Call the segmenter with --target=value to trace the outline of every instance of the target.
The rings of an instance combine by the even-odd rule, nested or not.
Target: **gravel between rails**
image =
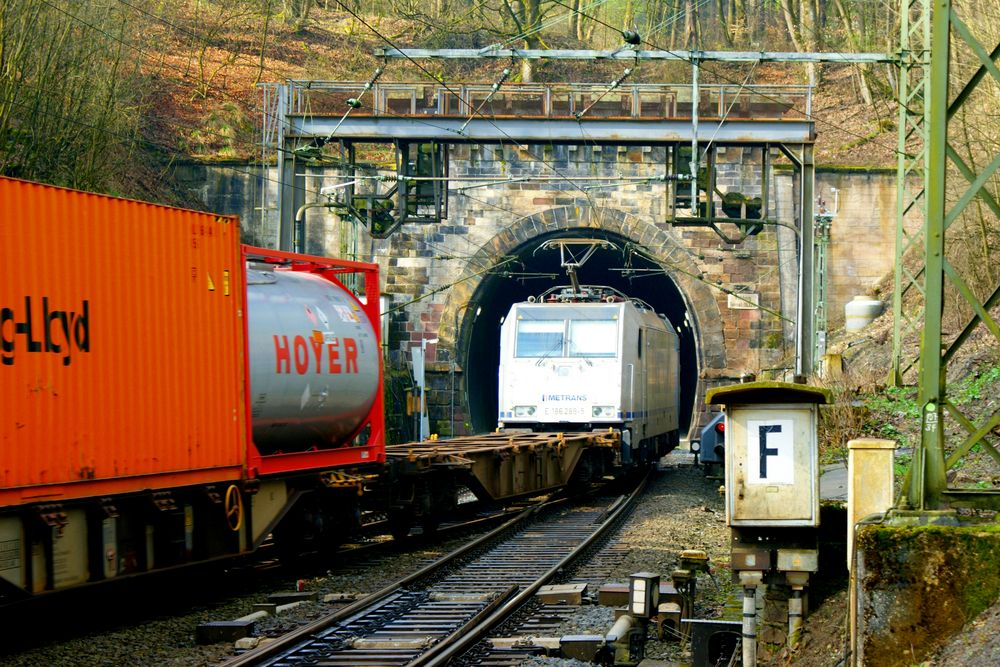
[[[253,612],[253,604],[264,602],[270,593],[295,590],[296,579],[280,579],[257,591],[223,600],[199,601],[179,613],[174,609],[155,618],[156,599],[136,599],[133,603],[145,620],[120,624],[116,629],[97,631],[63,641],[57,641],[14,654],[4,655],[4,646],[0,645],[0,663],[6,667],[22,667],[48,665],[90,667],[94,666],[111,667],[161,666],[180,667],[217,665],[235,653],[231,642],[199,647],[195,640],[196,627],[203,622],[235,619]],[[423,546],[412,552],[388,555],[335,565],[325,574],[305,579],[305,590],[318,592],[320,597],[328,593],[367,594],[378,590],[405,573],[419,568],[465,543],[467,537],[431,546]],[[258,635],[289,630],[343,604],[306,603],[284,615],[266,619],[257,624]],[[104,610],[100,601],[95,601],[85,613],[102,614]]]
[[[723,497],[718,493],[718,482],[706,480],[699,469],[691,467],[688,452],[678,452],[666,458],[663,467],[624,526],[622,540],[631,550],[609,581],[627,582],[629,574],[644,570],[661,573],[666,579],[677,566],[677,554],[684,549],[703,549],[709,554],[715,575],[699,575],[699,617],[718,616],[730,589],[728,565],[728,533],[724,521]],[[195,642],[195,629],[200,622],[235,619],[251,612],[254,603],[263,602],[269,592],[293,590],[295,581],[278,581],[267,590],[217,603],[200,603],[197,607],[108,631],[103,631],[6,656],[0,655],[0,663],[14,667],[42,665],[116,666],[161,665],[175,667],[219,665],[234,653],[231,642],[199,647]],[[461,545],[465,539],[420,548],[415,551],[331,567],[327,574],[305,579],[305,589],[319,593],[369,593]],[[308,622],[338,605],[308,602],[280,616],[259,622],[256,629],[258,636],[290,629]],[[685,656],[679,644],[670,642],[651,642],[647,656],[677,661]],[[610,613],[597,607],[584,608],[579,619],[579,629],[596,630]],[[156,600],[135,600],[136,607],[155,606]]]
[[[679,552],[688,549],[701,549],[709,555],[711,574],[698,574],[695,615],[700,618],[715,618],[721,615],[728,597],[739,591],[731,581],[729,566],[729,529],[725,526],[724,497],[719,491],[720,482],[705,478],[700,468],[693,467],[690,452],[675,451],[661,462],[661,472],[652,482],[623,528],[617,543],[627,547],[628,553],[611,573],[607,583],[627,583],[631,574],[646,571],[661,574],[661,581],[670,582],[670,573],[679,567]],[[610,628],[614,614],[613,608],[583,605],[579,612],[560,626],[561,634],[604,633]],[[689,646],[675,641],[660,641],[652,639],[646,645],[646,658],[681,663],[690,659]],[[524,664],[528,667],[571,667],[584,664],[574,660],[535,658]]]

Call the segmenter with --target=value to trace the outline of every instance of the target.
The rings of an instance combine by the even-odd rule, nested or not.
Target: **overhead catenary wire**
[[[155,20],[178,31],[201,41],[205,41],[205,36],[192,31],[165,18],[140,7],[125,0],[117,0],[117,2],[139,13]],[[240,103],[244,103],[220,88],[213,86],[210,82],[206,82],[207,90],[212,90]],[[135,46],[122,41],[122,43],[145,55],[144,51]],[[41,0],[69,16],[73,15],[57,7],[46,0]],[[264,107],[258,110],[263,117],[271,116]],[[259,62],[252,62],[253,67],[262,69]],[[241,52],[236,58],[245,58]],[[176,70],[183,73],[179,67],[171,67]],[[81,21],[85,25],[91,25]]]
[[[634,71],[633,66],[625,69],[623,73],[617,78],[610,82],[609,87],[602,92],[598,97],[594,99],[583,109],[574,115],[579,122],[583,117],[588,112],[610,93],[618,88]]]
[[[129,145],[143,145],[182,157],[188,156],[164,144],[155,142],[140,136],[128,137],[87,123],[66,115],[59,115],[60,118],[120,139],[125,139]],[[85,20],[79,16],[47,0],[42,0],[43,3],[81,25],[144,56],[149,57],[149,53],[140,47],[117,36]],[[174,121],[164,121],[164,123],[178,128],[200,131],[205,134],[229,140],[232,138],[217,132],[206,131],[202,128],[197,128]],[[230,165],[219,165],[223,168],[244,175],[251,176],[248,172],[240,170]],[[122,0],[117,1],[146,15],[150,14]],[[269,178],[262,173],[259,177],[266,182],[280,183]],[[216,91],[233,100],[242,103],[223,91],[216,89]],[[13,100],[11,103],[27,110],[32,109]],[[183,76],[184,72],[178,67],[169,66]],[[19,85],[31,87],[33,85],[20,80]],[[167,21],[163,21],[169,26],[182,29]],[[303,188],[299,188],[306,192],[319,193]],[[267,115],[266,111],[262,112]]]
[[[116,137],[129,144],[142,144],[152,148],[166,152],[171,151],[170,147],[152,141],[139,136],[123,135],[99,128],[71,116],[59,115],[61,119],[74,123],[86,128],[100,131],[107,135]],[[254,176],[254,174],[230,165],[219,165],[223,168],[243,176]],[[384,253],[374,252],[373,257],[398,258],[406,256],[401,254]],[[34,107],[21,102],[11,101],[10,104],[28,110]],[[475,257],[473,254],[468,256],[455,256],[456,259],[471,258]],[[278,183],[276,180],[263,178],[267,182]],[[175,157],[184,157],[181,153],[174,152]],[[313,190],[303,189],[308,192],[317,192]],[[434,247],[432,243],[427,243],[429,247]],[[479,246],[472,245],[479,251]]]
[[[116,136],[129,144],[134,144],[145,145],[169,153],[176,153],[179,157],[180,153],[172,150],[169,146],[151,141],[139,135],[118,135],[109,131],[96,127],[74,118],[62,116],[65,119],[85,127],[101,131],[110,136]],[[126,47],[143,55],[149,55],[140,47],[110,34],[99,27],[92,24],[84,20],[70,12],[60,7],[46,3],[62,13],[71,19],[90,29],[101,33]],[[228,165],[222,165],[223,168],[243,176],[256,176],[249,171]],[[160,17],[155,17],[160,21],[177,29],[185,32],[200,39],[201,37]],[[519,217],[522,215],[510,209],[505,209],[481,200],[475,200],[481,202],[485,205],[494,207]],[[169,124],[176,127],[191,130],[198,129],[191,126],[175,122],[165,121]],[[123,4],[133,9],[149,16],[154,16],[151,14],[122,0],[118,0]],[[277,183],[278,181],[268,177],[263,172],[255,175],[265,182]],[[428,247],[433,247],[441,253],[439,257],[444,258],[450,254],[450,253],[427,242]],[[293,186],[297,189],[301,189],[304,192],[311,192],[322,197],[323,192],[317,192],[307,187]],[[374,257],[387,257],[389,258],[398,256],[388,253],[372,253]],[[571,183],[574,179],[561,174],[556,178],[551,180],[564,180]],[[224,96],[229,97],[228,93],[219,89],[214,90]],[[373,84],[381,72],[378,69],[371,82]],[[469,240],[463,238],[467,242],[473,247],[477,249],[481,249]],[[651,179],[643,178],[636,182],[647,182]],[[282,147],[278,147],[279,152],[288,152]],[[221,134],[217,134],[221,138],[232,139]],[[367,91],[372,86],[368,85],[362,92]],[[179,73],[184,74],[179,68],[175,68]],[[607,177],[610,179],[616,179],[616,177]],[[263,113],[268,116],[266,109]],[[476,199],[471,196],[470,199]],[[471,259],[476,256],[470,256]],[[24,105],[17,105],[24,107]]]
[[[679,9],[673,14],[664,18],[660,23],[650,29],[646,36],[648,38],[665,28],[668,27],[677,22],[684,17],[687,12],[683,9]],[[697,11],[704,6],[710,3],[712,0],[698,0],[693,8],[694,11]]]
[[[380,39],[394,49],[399,50],[393,42],[355,12],[341,0],[333,0]],[[470,104],[456,91],[445,83],[440,75],[435,75],[411,57],[405,56],[408,60],[427,76],[441,85],[448,91],[471,108]],[[505,136],[512,144],[520,146],[508,133],[498,126],[493,118],[479,114],[499,132]],[[563,175],[561,171],[542,158],[527,150],[526,152],[539,162],[543,164],[557,174]],[[592,205],[594,204],[590,194],[581,188],[577,187]]]
[[[124,134],[96,126],[72,116],[47,112],[60,119],[120,140],[126,145],[132,146],[141,145],[165,153],[174,158],[187,158],[188,156],[168,145],[151,140],[139,134]],[[246,177],[257,177],[265,182],[280,184],[280,182],[261,174],[254,174],[246,170],[230,165],[223,164],[218,167]],[[10,99],[7,104],[18,107],[26,111],[32,111],[36,109],[33,105]],[[310,193],[321,196],[319,191],[298,187],[304,192]],[[174,124],[180,127],[191,127],[183,125]],[[23,83],[19,85],[32,85]]]
[[[704,60],[696,59],[692,57],[683,55],[676,50],[664,48],[644,38],[642,42],[654,49],[673,55],[678,59],[707,69],[713,75],[731,85],[739,85],[738,81],[726,76],[714,68],[708,68]],[[870,140],[870,137],[861,135],[837,124],[817,116],[812,111],[802,112],[805,117],[833,128],[860,139]],[[781,102],[781,100],[768,95],[760,91],[755,91],[756,95],[773,102]],[[594,16],[583,14],[592,20],[614,30],[618,29]],[[561,0],[551,0],[554,2],[565,7],[571,7]],[[898,148],[892,148],[893,154],[899,153]]]
[[[584,10],[588,10],[596,8],[608,2],[610,0],[596,0],[578,10],[572,9],[570,11],[553,18],[540,22],[534,26],[527,29],[498,43],[491,44],[480,50],[484,53],[501,49],[516,41],[524,39],[566,20],[574,15],[578,15]]]
[[[434,289],[420,296],[403,303],[397,305],[384,311],[381,315],[384,317],[415,303],[416,303],[464,282],[496,270],[501,267],[517,260],[513,257],[508,257],[501,260],[497,263],[483,270],[470,274],[450,283]]]
[[[568,182],[572,182],[573,179],[569,178],[570,177],[561,176],[560,179],[565,180]],[[239,173],[247,174],[246,173],[248,172],[243,171],[239,171]],[[650,179],[639,179],[642,181],[647,181]],[[264,179],[270,181],[273,179]],[[127,4],[129,3],[125,3],[123,4]]]
[[[705,145],[702,155],[702,161],[706,158],[709,150],[727,118],[733,108],[738,100],[741,93],[745,88],[751,77],[759,61],[755,61],[751,67],[746,77],[740,86],[716,127],[713,134]]]
[[[101,28],[60,7],[43,0],[47,4],[72,20],[111,39],[140,54],[149,57],[148,53],[139,46],[112,35]],[[129,3],[124,0],[118,0],[121,4],[201,40],[201,36]],[[178,152],[174,151],[167,145],[154,143],[138,135],[134,137],[124,136],[118,137],[132,144],[146,145],[153,148],[183,156]],[[378,68],[373,76],[354,100],[357,104],[349,106],[348,112],[360,106],[360,101],[364,93],[371,89],[384,69]],[[221,165],[223,168],[243,176],[255,176],[248,171],[228,165]],[[321,197],[323,192],[292,184],[292,187]],[[102,130],[74,118],[63,116],[65,119],[91,129]],[[280,184],[281,182],[269,177],[263,171],[258,175],[261,181]],[[168,121],[168,124],[181,128],[191,130],[199,128]],[[283,147],[277,147],[278,152],[290,152]],[[224,96],[231,97],[225,91],[215,90]],[[177,67],[172,67],[183,75],[183,71]],[[230,138],[217,133],[220,138]],[[263,115],[270,115],[263,109]],[[105,134],[115,135],[104,130]]]
[[[655,258],[634,244],[630,244],[628,250],[655,264],[665,265],[669,269],[698,281],[710,287],[754,306],[786,322],[795,322],[790,318],[786,317],[782,313],[756,303],[742,296],[737,292],[707,279],[703,275],[694,273],[672,262]],[[646,275],[653,275],[662,274],[668,276],[670,275],[667,269],[653,269],[648,271]],[[635,271],[635,269],[621,269],[618,271]]]

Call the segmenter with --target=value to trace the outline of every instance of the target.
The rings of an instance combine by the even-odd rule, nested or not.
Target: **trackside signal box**
[[[705,403],[724,405],[726,416],[726,524],[733,527],[815,527],[819,525],[819,476],[817,430],[818,404],[830,402],[829,390],[797,384],[764,381],[718,387],[708,391]]]
[[[724,405],[726,441],[726,519],[731,531],[731,561],[734,579],[743,589],[743,665],[755,665],[757,642],[746,640],[756,636],[757,616],[756,607],[757,589],[763,585],[784,584],[791,589],[786,608],[764,599],[763,618],[777,620],[784,614],[787,619],[787,646],[794,649],[800,636],[810,575],[818,570],[819,478],[817,425],[819,404],[828,403],[831,396],[828,390],[804,385],[765,381],[718,387],[707,392],[706,403]],[[777,628],[769,624],[770,642],[782,642]]]

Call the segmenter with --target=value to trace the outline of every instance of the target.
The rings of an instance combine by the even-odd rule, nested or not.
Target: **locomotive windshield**
[[[516,347],[516,356],[523,357],[561,356],[561,351],[564,345],[565,324],[564,320],[518,320]]]
[[[562,305],[561,306],[524,308],[518,309],[515,351],[515,356],[522,358],[568,357],[598,357],[615,358],[618,347],[618,306],[600,306],[578,307]]]
[[[617,350],[617,320],[569,320],[569,357],[615,357]]]

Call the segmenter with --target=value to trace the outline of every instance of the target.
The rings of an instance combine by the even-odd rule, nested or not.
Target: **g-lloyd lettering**
[[[79,311],[52,309],[49,297],[42,297],[40,319],[37,315],[32,296],[24,296],[23,314],[11,307],[0,307],[0,364],[14,365],[19,348],[28,353],[45,353],[62,355],[62,364],[67,367],[72,363],[74,351],[86,353],[90,352],[89,319],[89,300],[83,300]]]

